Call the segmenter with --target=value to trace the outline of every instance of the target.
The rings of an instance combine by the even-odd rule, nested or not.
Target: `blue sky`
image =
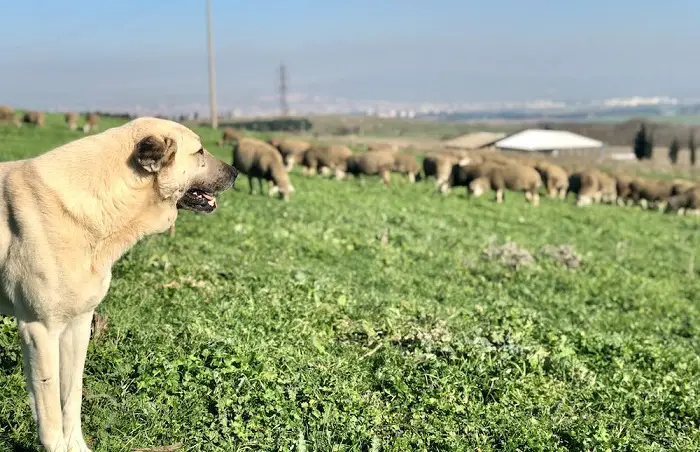
[[[700,96],[700,26],[700,1],[560,0],[432,0],[355,0],[351,2],[277,0],[251,1],[212,0],[219,101],[224,105],[246,104],[275,91],[276,67],[282,59],[288,67],[290,91],[354,99],[382,99],[394,101],[453,101],[522,100],[540,98],[574,99],[637,95]],[[0,0],[0,103],[39,108],[62,106],[89,108],[136,104],[146,105],[207,103],[206,41],[204,0],[158,2],[145,0],[93,1]]]

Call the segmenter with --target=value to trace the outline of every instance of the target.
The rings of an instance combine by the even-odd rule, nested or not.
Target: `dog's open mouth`
[[[178,208],[182,208],[198,212],[211,213],[217,208],[217,203],[216,199],[213,195],[201,189],[193,188],[187,191],[177,203]]]

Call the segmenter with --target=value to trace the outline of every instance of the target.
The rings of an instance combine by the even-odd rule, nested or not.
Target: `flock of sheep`
[[[269,183],[268,195],[277,195],[287,201],[294,190],[287,173],[300,164],[305,175],[333,174],[336,179],[343,179],[350,175],[357,177],[364,175],[379,176],[384,184],[389,185],[392,173],[402,174],[412,183],[422,179],[435,178],[436,192],[447,193],[454,187],[465,187],[471,196],[478,197],[490,191],[495,192],[496,203],[503,202],[506,191],[524,193],[526,201],[535,206],[539,204],[541,188],[550,199],[564,199],[573,192],[578,206],[602,203],[650,208],[690,215],[700,215],[700,186],[697,182],[681,179],[663,180],[635,177],[620,173],[611,173],[590,166],[582,169],[566,168],[543,158],[516,154],[506,154],[492,150],[462,151],[445,150],[430,153],[424,157],[421,164],[415,155],[402,152],[395,145],[383,144],[369,146],[366,152],[354,152],[345,145],[319,145],[297,138],[274,138],[264,141],[247,136],[239,130],[225,128],[218,145],[233,144],[233,164],[242,173],[248,175],[251,194],[254,190],[253,181],[257,179],[260,192],[263,192],[263,179]],[[12,122],[18,126],[29,123],[41,128],[45,123],[44,112],[28,111],[17,118],[13,108],[0,105],[0,122]],[[88,113],[81,129],[86,133],[97,130],[100,117],[95,113]],[[79,113],[69,112],[64,115],[65,124],[72,130],[78,129]]]
[[[616,204],[620,206],[637,206],[690,215],[700,215],[700,183],[684,179],[658,180],[608,172],[592,167],[578,169],[566,168],[538,156],[506,155],[498,151],[441,151],[427,154],[421,164],[414,155],[400,152],[398,148],[387,144],[370,146],[366,152],[354,152],[344,145],[318,145],[296,138],[275,138],[265,141],[246,136],[240,131],[226,127],[218,145],[233,144],[233,165],[249,178],[250,192],[254,191],[253,182],[256,178],[262,193],[264,180],[270,184],[268,195],[277,195],[286,200],[294,190],[288,175],[294,166],[302,165],[304,175],[333,174],[336,179],[343,179],[348,176],[379,175],[385,185],[390,185],[391,173],[404,174],[410,182],[434,177],[437,193],[447,193],[454,187],[465,187],[471,196],[478,197],[490,191],[495,192],[496,203],[503,202],[506,191],[524,193],[525,199],[534,206],[539,205],[540,192],[543,188],[549,198],[565,200],[569,193],[574,193],[577,206],[586,206],[595,203]]]
[[[17,118],[15,111],[12,107],[4,105],[0,105],[0,123],[5,122],[15,124],[18,128],[25,124],[30,124],[39,127],[43,127],[46,121],[45,113],[40,111],[28,111]],[[82,128],[84,133],[97,130],[99,123],[99,115],[96,113],[88,113]],[[77,112],[69,112],[64,114],[64,119],[69,129],[73,130],[77,130],[80,116]]]

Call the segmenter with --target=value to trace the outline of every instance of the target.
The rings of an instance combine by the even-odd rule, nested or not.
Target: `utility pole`
[[[288,116],[289,110],[287,102],[287,91],[286,72],[286,68],[283,62],[279,68],[279,98],[281,114],[284,117]]]
[[[212,33],[211,24],[211,0],[206,0],[207,26],[208,56],[209,82],[209,97],[211,121],[211,125],[214,130],[218,127],[218,115],[216,102],[214,58]]]

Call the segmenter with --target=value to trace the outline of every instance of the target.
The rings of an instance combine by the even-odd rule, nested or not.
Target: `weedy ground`
[[[392,187],[385,188],[375,179],[342,182],[293,174],[297,191],[290,203],[247,192],[245,176],[238,181],[239,190],[222,194],[218,211],[209,217],[181,213],[174,240],[163,234],[143,240],[115,265],[111,290],[97,311],[109,319],[105,330],[91,342],[85,376],[83,428],[96,451],[118,451],[178,444],[185,450],[388,450],[687,451],[700,449],[700,224],[697,219],[609,206],[575,208],[570,202],[543,200],[539,209],[526,204],[520,194],[508,194],[504,205],[496,205],[489,196],[470,200],[458,190],[447,196],[434,196],[432,183],[408,184],[396,176]],[[15,322],[0,317],[0,450],[32,448],[35,429],[26,399]],[[0,154],[4,160],[31,156],[82,135],[66,130],[56,116],[44,130],[0,128]],[[229,162],[230,150],[214,146],[218,133],[200,129],[209,148]]]

